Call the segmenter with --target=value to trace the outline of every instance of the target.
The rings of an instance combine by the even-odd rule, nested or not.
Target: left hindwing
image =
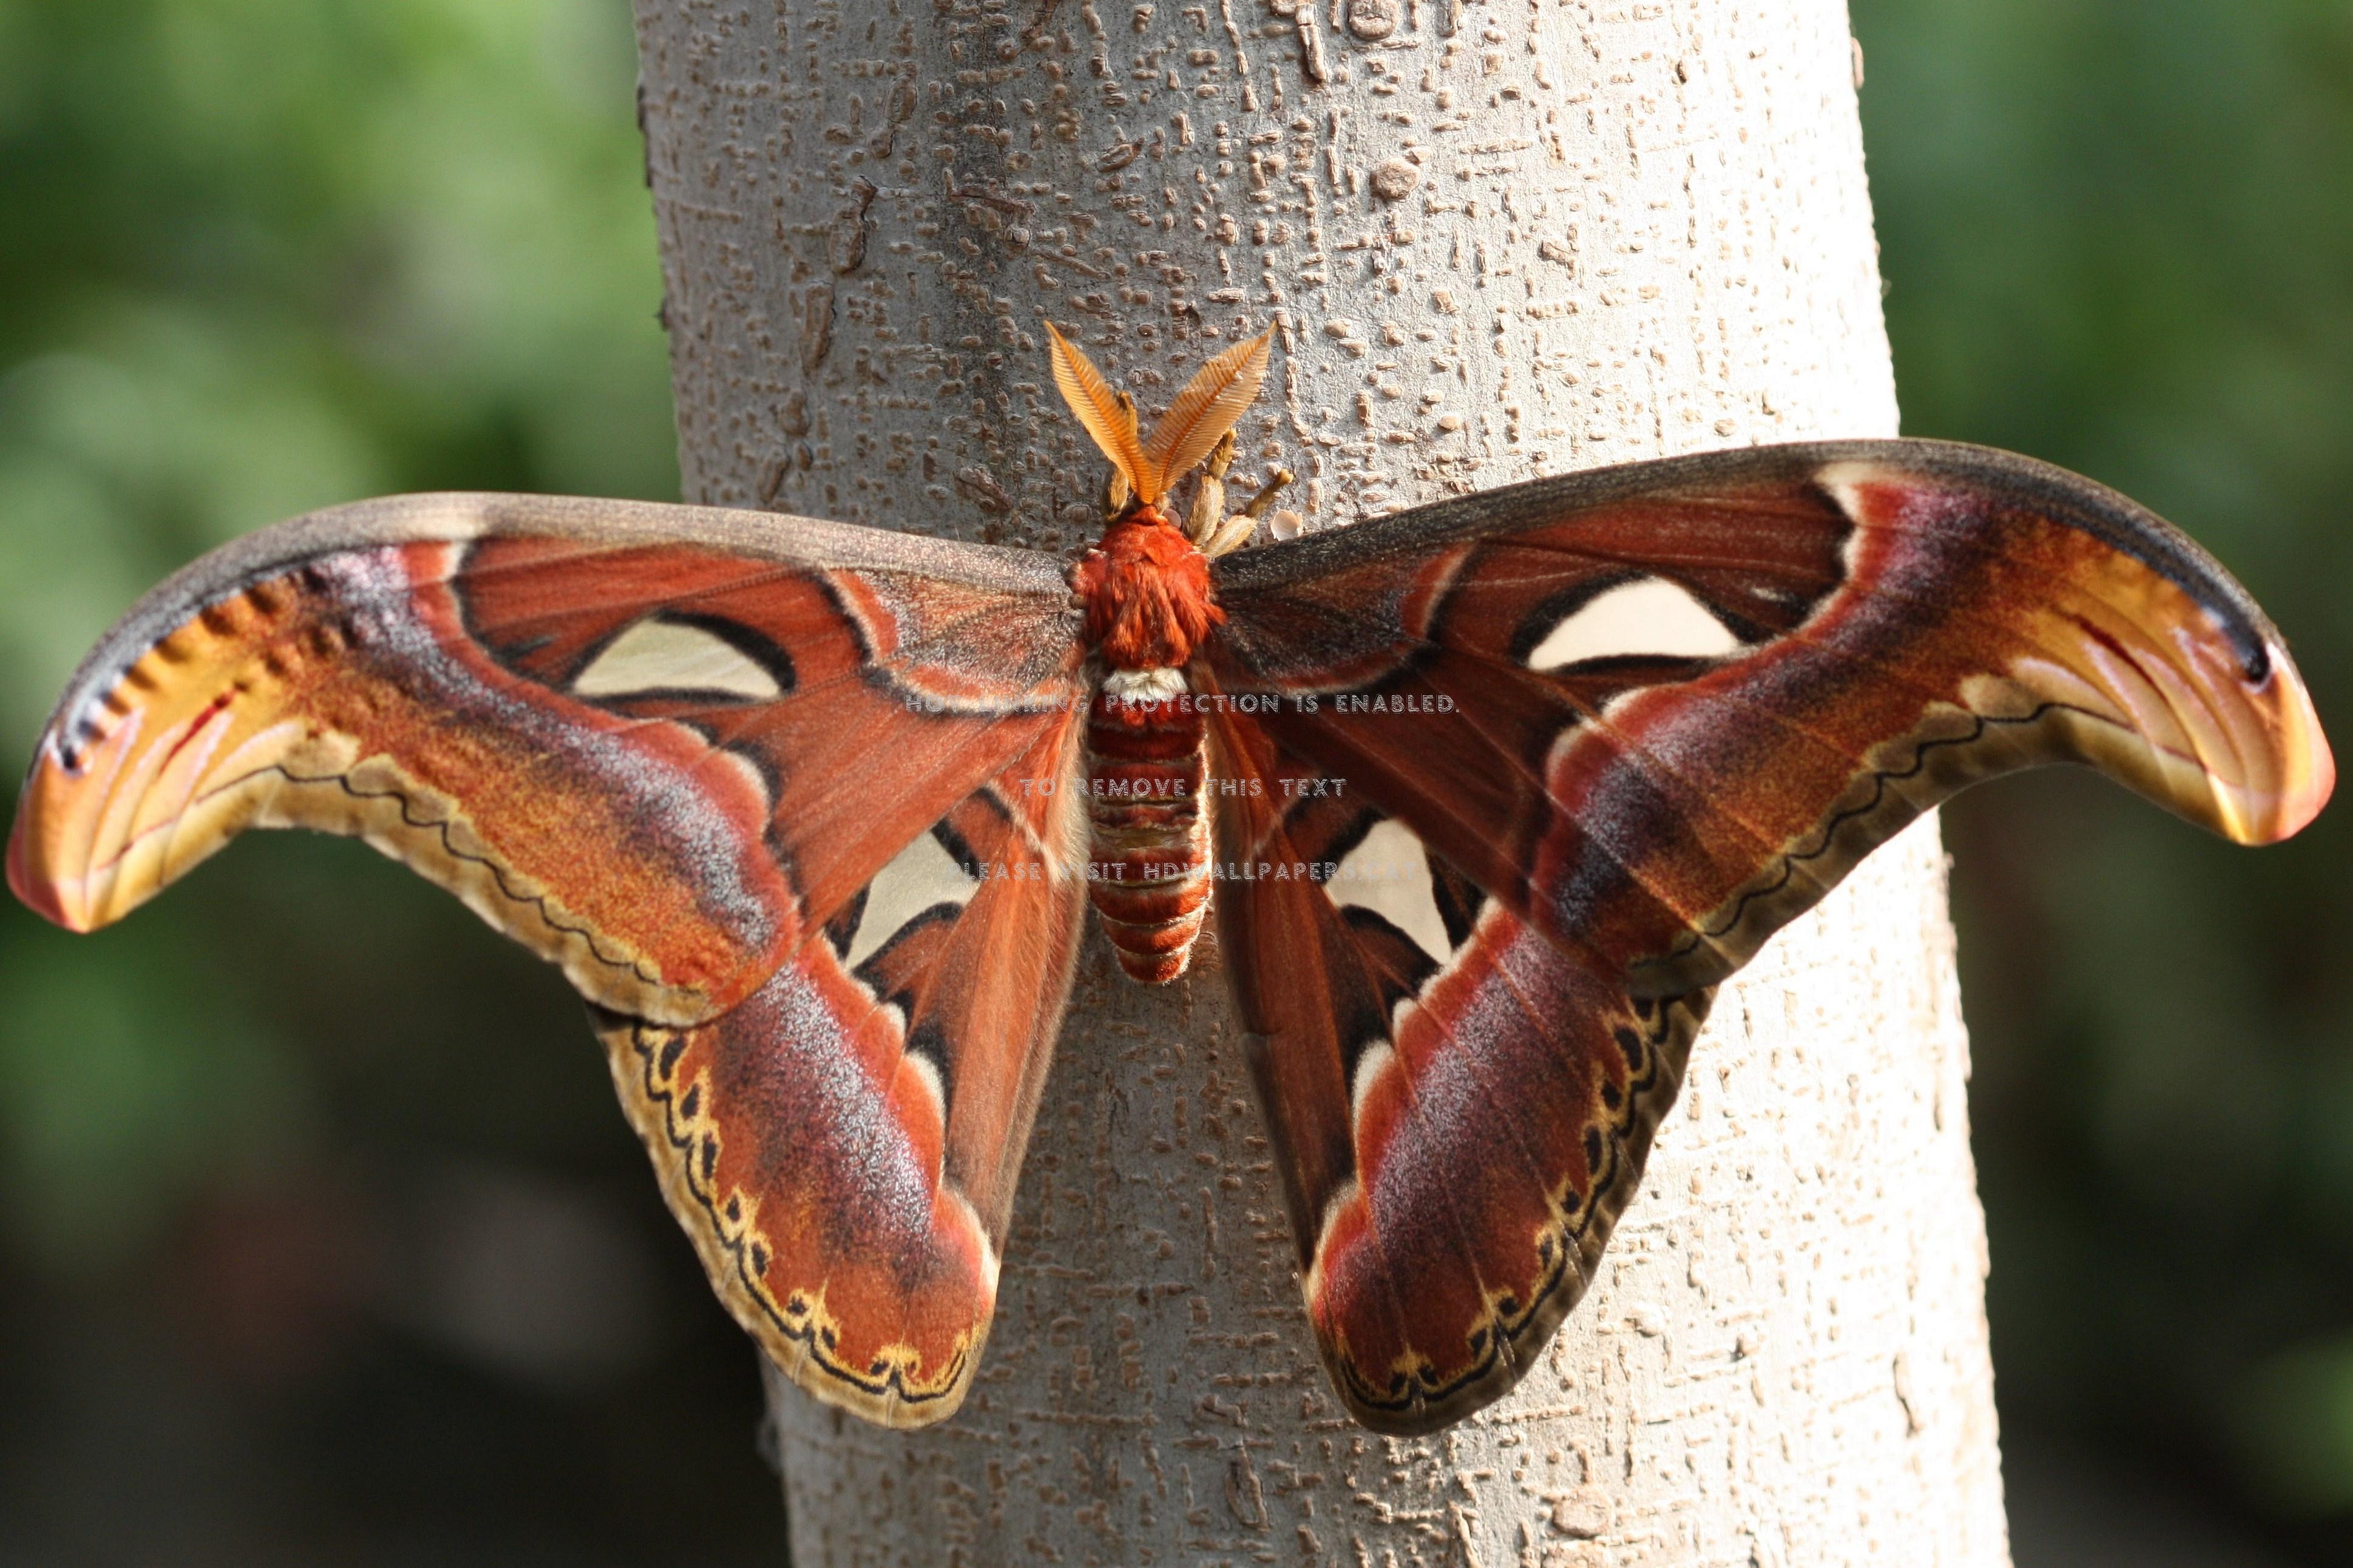
[[[645,1142],[667,1195],[731,1310],[787,1375],[818,1396],[891,1426],[923,1426],[954,1413],[967,1391],[993,1317],[998,1264],[1025,1146],[1069,991],[1082,928],[1084,859],[1069,784],[1079,721],[1073,712],[1038,745],[919,835],[748,999],[712,1021],[682,1029],[599,1011],[596,1019],[624,1107]]]
[[[1195,660],[1219,754],[1219,938],[1252,1043],[1324,1356],[1356,1414],[1385,1430],[1428,1430],[1508,1389],[1583,1288],[1675,1086],[1712,988],[1899,827],[1965,784],[2040,762],[2084,762],[2189,819],[2248,843],[2286,837],[2327,799],[2334,765],[2280,637],[2221,568],[2164,522],[2091,483],[2029,460],[1937,443],[1877,442],[1755,449],[1545,480],[1219,561],[1215,591],[1228,619]]]

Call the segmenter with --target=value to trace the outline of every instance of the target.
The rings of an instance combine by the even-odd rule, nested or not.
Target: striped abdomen
[[[1204,723],[1197,705],[1186,697],[1134,702],[1099,689],[1091,700],[1085,757],[1090,821],[1090,894],[1125,973],[1142,982],[1162,984],[1182,974],[1205,917],[1209,892],[1208,828],[1199,810],[1205,771]]]

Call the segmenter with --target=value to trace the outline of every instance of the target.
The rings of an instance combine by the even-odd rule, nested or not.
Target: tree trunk
[[[1050,315],[1152,405],[1208,352],[1271,320],[1277,363],[1240,468],[1291,464],[1312,527],[1570,468],[1750,442],[1895,432],[1844,10],[1836,0],[638,0],[650,168],[662,231],[685,486],[689,498],[1069,551],[1093,535],[1100,465],[1053,397],[1039,322]],[[1884,849],[1723,994],[1595,1288],[1514,1396],[1437,1438],[1388,1440],[1354,1426],[1324,1385],[1300,1310],[1293,1253],[1214,959],[1165,994],[1131,986],[1092,948],[1029,1156],[984,1368],[961,1415],[917,1435],[873,1430],[775,1389],[797,1564],[1272,1562],[1349,1564],[2006,1562],[1957,1000],[1934,824]]]

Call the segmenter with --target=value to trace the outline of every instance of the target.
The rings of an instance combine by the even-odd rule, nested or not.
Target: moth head
[[[1271,331],[1230,347],[1204,364],[1178,395],[1146,439],[1139,437],[1135,403],[1124,393],[1114,391],[1085,354],[1049,322],[1047,326],[1055,384],[1076,417],[1114,467],[1113,495],[1124,483],[1134,507],[1157,507],[1173,486],[1205,459],[1232,429],[1255,398],[1270,357]]]

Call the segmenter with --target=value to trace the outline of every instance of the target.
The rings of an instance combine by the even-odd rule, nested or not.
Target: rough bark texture
[[[1843,7],[1838,1],[1166,0],[638,0],[650,164],[662,233],[688,497],[1068,550],[1092,534],[1100,468],[1053,400],[1038,321],[1050,314],[1151,405],[1241,329],[1278,324],[1278,366],[1244,443],[1244,469],[1278,458],[1300,469],[1311,527],[1562,468],[1748,442],[1895,430]],[[797,1564],[1110,1563],[2001,1564],[2006,1559],[1957,1005],[1936,837],[1926,824],[1886,849],[1725,992],[1597,1287],[1513,1398],[1437,1439],[1388,1441],[1353,1426],[1326,1390],[1302,1322],[1293,1258],[1212,953],[1179,988],[1147,994],[1092,952],[1029,1160],[987,1358],[965,1411],[944,1429],[887,1435],[775,1392]]]

